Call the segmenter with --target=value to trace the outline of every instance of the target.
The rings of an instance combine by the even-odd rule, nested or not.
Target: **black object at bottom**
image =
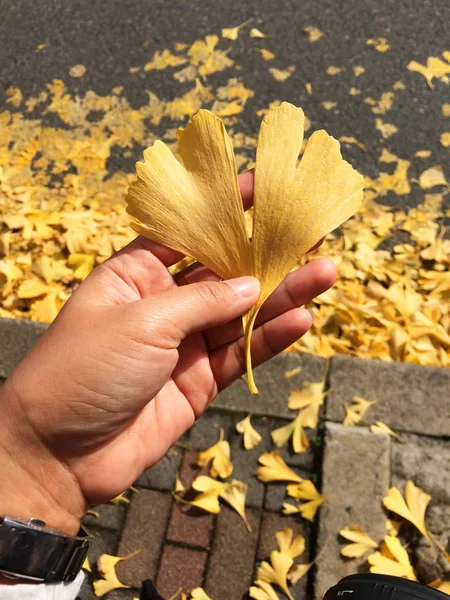
[[[408,580],[394,576],[371,574],[358,574],[345,577],[325,593],[323,600],[373,600],[377,599],[384,600],[449,600],[450,596],[433,588]]]

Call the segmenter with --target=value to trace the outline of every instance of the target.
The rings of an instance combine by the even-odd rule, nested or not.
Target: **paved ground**
[[[360,524],[376,541],[384,537],[386,516],[380,503],[391,484],[402,488],[409,478],[433,496],[427,514],[427,525],[446,546],[450,541],[450,441],[448,435],[450,428],[450,370],[334,356],[330,361],[309,355],[283,354],[255,372],[261,396],[251,396],[241,380],[220,394],[213,406],[159,464],[146,472],[136,483],[138,493],[127,492],[130,504],[96,506],[100,517],[86,517],[86,525],[96,538],[89,557],[92,565],[101,553],[125,555],[142,547],[141,554],[117,567],[119,578],[132,588],[109,593],[112,600],[130,600],[138,596],[141,581],[151,578],[164,598],[168,598],[181,587],[187,592],[202,585],[214,600],[242,600],[253,580],[258,563],[275,549],[274,533],[288,526],[307,537],[306,561],[322,548],[326,548],[316,567],[291,590],[295,599],[317,598],[341,577],[367,567],[364,559],[344,561],[340,556],[339,530],[347,525]],[[315,440],[304,454],[296,455],[286,450],[280,451],[286,462],[303,477],[314,480],[328,498],[314,523],[281,515],[282,503],[287,500],[284,484],[262,484],[255,477],[258,455],[272,448],[269,431],[286,423],[291,414],[285,406],[290,390],[308,381],[319,381],[325,372],[327,376],[327,395],[318,431],[309,432],[308,437]],[[216,443],[221,426],[230,444],[235,477],[248,483],[247,512],[253,531],[249,534],[237,514],[224,506],[216,517],[176,503],[171,495],[177,471],[186,487],[201,471],[195,464],[198,451]],[[0,320],[0,377],[5,377],[46,327],[42,324],[12,320]],[[358,394],[377,402],[366,419],[368,423],[381,419],[405,438],[403,445],[386,436],[371,434],[366,427],[343,427],[342,404]],[[250,411],[254,414],[253,423],[263,437],[262,444],[252,451],[244,450],[234,424]],[[426,582],[444,574],[436,555],[416,544],[414,552],[416,568]],[[80,600],[92,600],[94,596],[90,577],[81,593]],[[301,366],[301,372],[288,380],[283,373],[297,366]]]

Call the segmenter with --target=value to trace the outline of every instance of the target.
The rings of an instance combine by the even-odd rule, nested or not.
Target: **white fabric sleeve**
[[[65,582],[42,584],[27,584],[5,585],[0,585],[0,596],[1,600],[75,600],[79,592],[85,577],[84,571],[80,571],[76,578],[71,582]]]

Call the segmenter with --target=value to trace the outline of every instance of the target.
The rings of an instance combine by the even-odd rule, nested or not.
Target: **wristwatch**
[[[74,580],[79,572],[88,552],[90,544],[94,537],[81,527],[76,536],[72,537],[46,527],[46,523],[39,519],[33,517],[26,522],[3,515],[0,519],[0,573],[13,579],[23,578],[39,582],[64,582]]]

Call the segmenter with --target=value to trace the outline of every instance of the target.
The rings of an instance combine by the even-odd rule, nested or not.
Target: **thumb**
[[[247,276],[225,281],[206,281],[182,286],[158,296],[158,313],[159,331],[163,332],[176,343],[192,333],[227,323],[247,312],[257,301],[260,290],[259,281],[255,278]]]

